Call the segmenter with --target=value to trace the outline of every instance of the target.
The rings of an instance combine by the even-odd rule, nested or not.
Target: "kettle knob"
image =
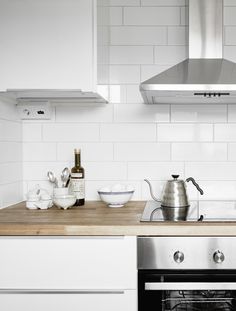
[[[178,179],[180,175],[171,175],[174,179]]]

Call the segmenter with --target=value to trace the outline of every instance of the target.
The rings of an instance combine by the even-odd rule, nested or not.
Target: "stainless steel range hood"
[[[198,103],[208,104],[211,103],[215,104],[220,103],[236,103],[236,64],[222,58],[223,54],[223,0],[189,0],[189,59],[182,62],[167,70],[140,84],[140,90],[145,102],[149,104]]]

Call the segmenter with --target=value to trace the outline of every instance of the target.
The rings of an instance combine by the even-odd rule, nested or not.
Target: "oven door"
[[[202,310],[207,311],[219,310],[224,311],[236,310],[236,270],[219,271],[211,270],[161,270],[139,270],[139,311],[198,311]]]

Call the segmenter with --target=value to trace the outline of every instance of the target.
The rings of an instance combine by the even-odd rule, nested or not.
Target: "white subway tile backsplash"
[[[215,105],[213,110],[213,105],[199,105],[190,104],[186,105],[172,105],[171,108],[171,122],[191,122],[189,123],[198,122],[196,123],[205,122],[213,123],[222,122],[227,122],[227,106],[225,105]]]
[[[37,143],[30,142],[27,142],[23,143],[23,155],[24,161],[56,161],[57,157],[57,148],[56,143],[49,143],[35,142]]]
[[[99,46],[97,50],[97,61],[98,65],[108,65],[110,60],[109,49],[107,46]]]
[[[134,45],[162,45],[167,44],[167,28],[165,27],[150,27],[144,26],[146,27],[138,26],[124,26],[120,27],[111,27],[110,30],[110,41],[111,45],[127,45],[125,46]]]
[[[155,49],[155,63],[158,64],[175,64],[184,60],[187,58],[187,50],[186,46],[156,46]]]
[[[235,180],[236,162],[202,162],[204,163],[198,162],[190,162],[185,164],[185,171],[186,175],[191,176],[199,180],[221,180],[225,181],[230,180]]]
[[[47,173],[48,171],[52,171],[54,173],[58,180],[60,186],[60,176],[62,171],[64,167],[72,167],[73,163],[68,162],[70,161],[61,162],[57,161],[44,162],[40,162],[34,161],[36,162],[30,162],[24,161],[23,164],[23,180],[26,181],[34,181],[36,185],[37,183],[41,184],[41,181],[47,181],[49,185],[50,184],[47,177]]]
[[[224,201],[219,202],[215,201],[205,202],[201,201],[203,202],[199,202],[199,215],[203,215],[205,217],[213,219],[236,219],[236,203],[233,201],[230,202]]]
[[[110,85],[109,88],[109,102],[112,103],[126,103],[127,87],[126,85]]]
[[[27,142],[32,141],[30,142],[41,141],[42,139],[42,125],[39,123],[31,123],[25,122],[27,123],[23,123],[23,141]]]
[[[147,162],[143,161],[145,162],[132,162],[128,163],[128,179],[131,180],[141,180],[145,179],[165,181],[171,178],[171,175],[175,174],[183,176],[184,174],[184,164],[180,162],[150,162],[152,161]]]
[[[155,141],[156,139],[156,125],[154,124],[142,124],[142,127],[138,124],[117,124],[113,123],[115,124],[102,124],[101,127],[101,141],[108,142],[128,142]]]
[[[90,106],[88,104],[84,104],[84,106],[75,107],[71,107],[63,106],[56,107],[56,122],[69,122],[67,123],[74,122],[80,123],[99,122],[99,123],[106,122],[112,122],[113,118],[113,109],[112,105]]]
[[[127,122],[132,123],[132,122],[136,123],[136,122],[140,123],[151,122],[168,122],[169,120],[169,106],[167,105],[161,105],[155,106],[157,105],[147,106],[142,103],[140,104],[132,104],[120,105],[118,104],[114,106],[114,121],[117,122]]]
[[[64,141],[62,142],[84,141],[98,141],[99,139],[99,125],[90,123],[92,124],[62,123],[53,123],[51,124],[44,124],[43,127],[43,141],[47,142],[51,141],[52,142],[57,142]]]
[[[0,163],[17,162],[18,162],[22,161],[23,157],[22,156],[22,146],[21,142],[0,142],[0,151],[1,149],[0,156]]]
[[[122,161],[145,161],[143,162],[150,161],[169,161],[170,159],[170,144],[166,143],[115,143],[114,148],[114,156],[115,160]]]
[[[22,141],[22,126],[21,122],[17,121],[0,120],[0,141],[10,141],[17,142]]]
[[[187,28],[183,26],[179,26],[177,27],[168,27],[168,45],[186,45],[187,43]]]
[[[144,81],[151,78],[156,75],[162,72],[170,67],[170,65],[141,65],[141,81]]]
[[[180,141],[188,141],[192,142],[205,141],[212,141],[213,139],[213,125],[207,124],[162,124],[157,126],[157,140],[160,141],[167,141],[171,142]]]
[[[145,26],[154,25],[179,25],[180,23],[180,8],[176,7],[137,7],[131,8],[126,7],[128,8],[124,8],[124,24],[127,25],[147,25]]]
[[[138,65],[111,65],[109,68],[110,84],[136,84],[140,83],[140,66]]]
[[[224,9],[224,25],[236,25],[235,14],[236,16],[236,7],[226,7]],[[235,6],[236,6],[236,4],[234,0]]]
[[[116,64],[114,65],[125,64],[152,64],[154,61],[154,51],[153,47],[149,46],[111,46],[110,49],[110,64]]]
[[[224,52],[224,58],[231,61],[236,62],[236,46],[224,46],[223,50]]]
[[[225,27],[225,45],[236,45],[236,27],[231,27],[227,26],[229,27]],[[235,6],[235,10],[236,12],[236,8]],[[236,22],[235,23],[236,25]]]
[[[181,25],[187,25],[189,24],[189,20],[188,7],[181,7]]]
[[[0,168],[1,172],[0,181],[0,208],[8,207],[6,206],[17,203],[21,201],[23,197],[22,192],[22,163],[23,159],[22,154],[22,123],[19,119],[15,101],[10,99],[1,97],[0,102]]]
[[[203,196],[199,196],[199,200],[222,200],[227,201],[232,200],[236,200],[236,182],[234,181],[219,181],[215,180],[213,181],[201,181],[201,187],[204,191],[204,195]],[[224,206],[223,204],[222,202],[222,206]]]
[[[124,162],[116,162],[112,161],[114,162],[105,162],[107,163],[99,162],[86,162],[83,167],[86,167],[86,179],[89,180],[115,180],[113,181],[126,180],[127,178],[127,164]]]
[[[76,148],[80,148],[81,150],[81,159],[82,163],[85,161],[112,161],[113,159],[113,144],[111,143],[88,143],[75,142],[71,143],[58,143],[57,146],[57,160],[60,161],[69,161],[73,163],[74,161],[74,149]]]
[[[97,29],[97,41],[98,47],[101,46],[108,46],[109,42],[110,32],[110,28],[107,26],[98,26]]]
[[[224,6],[236,6],[236,4],[235,0],[224,0]]]
[[[144,6],[185,6],[186,4],[186,0],[141,0],[141,5]]]
[[[129,103],[135,103],[137,104],[142,103],[144,102],[140,92],[139,89],[139,85],[127,85],[126,88],[126,102]]]
[[[236,122],[236,105],[228,105],[228,122]]]
[[[109,25],[110,21],[110,8],[108,7],[98,7],[97,10],[97,22],[98,26],[104,26]]]
[[[97,10],[97,22],[98,26],[105,26],[118,25],[122,25],[123,21],[123,11],[121,7],[98,7]]]
[[[122,8],[118,7],[114,7],[112,8],[111,6],[110,11],[110,25],[122,25],[123,21],[123,12]]]
[[[236,141],[236,124],[216,124],[215,127],[215,140],[218,141],[225,141],[223,142],[232,141]]]
[[[98,70],[97,79],[97,83],[100,85],[108,85],[109,83],[109,65],[105,64],[98,64],[97,66]]]
[[[22,163],[20,160],[19,162],[7,163],[0,164],[1,175],[0,176],[0,183],[1,185],[6,184],[8,184],[22,181]],[[12,173],[13,172],[15,173]]]
[[[175,161],[213,161],[211,160],[218,161],[227,161],[227,144],[225,143],[173,143],[172,146],[172,160]]]
[[[229,143],[228,146],[228,160],[231,161],[236,161],[236,143]]]
[[[2,198],[2,207],[6,207],[20,202],[23,200],[23,191],[22,182],[18,182],[18,181],[13,183],[2,185],[1,188],[2,193],[4,194]]]
[[[140,4],[140,0],[109,0],[109,6],[139,6]]]

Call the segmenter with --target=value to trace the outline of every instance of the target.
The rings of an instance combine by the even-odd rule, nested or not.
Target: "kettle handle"
[[[152,196],[153,200],[155,200],[157,202],[161,203],[161,200],[158,199],[154,196],[151,183],[146,179],[143,180],[148,183],[150,190],[151,198]]]
[[[197,189],[200,193],[202,195],[205,193],[203,191],[194,179],[195,178],[190,177],[186,179],[186,183],[187,182],[191,181],[193,184]]]

